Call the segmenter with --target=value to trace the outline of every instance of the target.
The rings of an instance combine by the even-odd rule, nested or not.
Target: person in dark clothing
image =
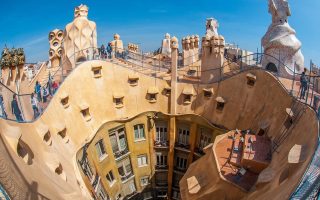
[[[106,56],[110,59],[111,58],[112,50],[111,43],[109,42],[106,50],[108,55]]]
[[[19,109],[18,102],[16,96],[16,94],[14,94],[13,97],[13,99],[11,103],[12,113],[16,116],[16,120],[20,122],[23,121],[21,114],[20,107]]]
[[[42,101],[41,94],[41,86],[38,81],[36,81],[35,90],[36,95],[37,93],[37,97],[39,102]]]
[[[7,115],[4,108],[4,104],[3,100],[4,102],[3,97],[4,96],[0,95],[0,104],[2,115],[3,118],[6,119],[7,119]]]
[[[307,89],[308,83],[308,82],[305,72],[306,74],[306,70],[305,68],[303,73],[302,71],[302,74],[300,78],[301,88],[300,99],[305,99],[305,94]]]
[[[104,45],[102,44],[100,48],[100,53],[101,59],[105,59],[106,51],[105,53],[106,50]]]
[[[52,86],[52,81],[53,77],[52,79],[51,75],[49,71],[48,79],[48,83],[47,83],[49,95],[53,96],[51,95],[53,95]]]

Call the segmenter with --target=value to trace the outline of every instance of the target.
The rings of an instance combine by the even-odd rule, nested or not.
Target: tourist
[[[102,44],[100,48],[100,51],[101,59],[105,59],[105,54],[106,54],[105,50],[106,50],[104,45]]]
[[[305,99],[305,94],[307,89],[308,83],[306,75],[306,69],[305,67],[304,72],[302,72],[302,74],[300,78],[300,82],[301,84],[300,89],[301,87],[300,99]]]
[[[42,87],[42,93],[43,99],[43,103],[46,103],[47,102],[47,98],[49,95],[47,88],[45,87],[46,86]]]
[[[50,73],[49,71],[48,80],[48,90],[50,95],[52,96],[53,92],[52,94],[52,78]]]
[[[12,113],[16,116],[16,120],[20,122],[23,121],[21,114],[21,113],[18,103],[16,96],[16,94],[14,94],[13,97],[13,99],[11,103]]]
[[[107,49],[107,55],[108,53],[107,58],[111,59],[112,55],[111,57],[112,51],[111,43],[109,41],[106,51]]]
[[[39,103],[42,99],[41,98],[41,86],[38,81],[36,81],[35,90],[36,95],[37,94],[38,101]]]
[[[57,82],[58,81],[54,81],[52,85],[53,93],[54,95],[57,90],[59,86]]]
[[[1,113],[2,111],[1,118],[2,116],[5,120],[7,118],[6,111],[5,113],[4,104],[3,97],[0,93],[0,103]]]
[[[33,93],[31,95],[31,102],[32,108],[34,112],[34,119],[35,119],[39,116],[40,112],[39,114],[38,104],[38,101],[36,97],[35,97]]]

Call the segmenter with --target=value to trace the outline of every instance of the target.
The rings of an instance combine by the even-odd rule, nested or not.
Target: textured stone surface
[[[79,60],[87,59],[87,56],[92,56],[94,52],[97,47],[97,37],[96,26],[95,22],[87,20],[88,11],[88,7],[85,5],[81,5],[75,8],[74,17],[75,17],[74,21],[68,24],[65,29],[65,38],[64,42],[65,58],[67,60],[72,64],[72,67],[74,67],[76,62]],[[74,56],[75,53],[75,58]]]
[[[171,34],[167,33],[166,32],[165,37],[162,41],[161,52],[163,55],[167,55],[169,57],[171,56],[171,52],[170,41],[170,35]]]
[[[295,30],[291,28],[288,22],[288,18],[291,14],[289,6],[287,0],[269,0],[269,12],[272,16],[272,23],[269,27],[267,33],[263,36],[262,41],[262,45],[264,49],[266,55],[261,62],[265,69],[269,63],[273,63],[276,65],[279,72],[284,75],[291,75],[294,71],[299,73],[303,71],[304,65],[304,58],[301,52],[301,42],[297,39]],[[282,62],[277,61],[278,58]]]

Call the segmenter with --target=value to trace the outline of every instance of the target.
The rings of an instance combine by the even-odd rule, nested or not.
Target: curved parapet
[[[96,60],[82,63],[68,76],[53,97],[45,112],[33,123],[18,123],[2,120],[0,124],[4,127],[1,131],[2,137],[11,137],[4,140],[7,146],[18,143],[8,142],[12,138],[16,141],[22,140],[31,151],[29,154],[32,162],[26,162],[10,148],[9,155],[15,160],[8,162],[17,166],[28,183],[35,182],[39,184],[38,192],[49,198],[58,199],[79,198],[77,199],[91,198],[87,188],[92,184],[97,188],[107,183],[101,178],[105,176],[106,171],[93,176],[94,184],[90,182],[85,182],[78,172],[78,167],[75,163],[76,153],[80,149],[97,134],[103,124],[110,121],[116,121],[114,126],[144,112],[168,113],[170,106],[170,95],[162,91],[167,90],[170,82],[137,72],[133,73],[133,69],[109,62]],[[229,129],[250,129],[258,133],[261,128],[275,141],[279,141],[280,146],[271,163],[275,179],[259,186],[257,190],[248,194],[237,188],[231,189],[239,191],[249,198],[258,198],[263,191],[265,198],[272,193],[279,192],[278,198],[284,197],[294,190],[312,157],[316,145],[317,129],[317,121],[313,111],[308,108],[294,126],[287,140],[282,141],[279,137],[279,129],[283,126],[287,116],[286,108],[290,108],[293,100],[288,94],[284,88],[272,74],[259,70],[250,70],[229,77],[219,83],[197,84],[182,82],[177,82],[177,114],[193,114],[200,115],[211,123],[220,125]],[[279,183],[278,177],[286,167],[289,151],[298,142],[302,145],[307,146],[305,161],[294,167],[289,168],[288,181],[284,181],[279,187],[268,190],[276,181]],[[143,123],[145,128],[154,126],[154,122],[159,117],[155,114],[148,114],[143,121],[137,120],[127,128],[133,131],[128,138],[131,142],[129,147],[146,154],[151,163],[154,148],[146,146],[142,151],[134,140],[134,129],[140,130]],[[225,193],[226,188],[235,186],[224,181],[225,188],[217,188],[213,193],[227,199],[229,198],[229,193]],[[213,183],[204,179],[202,175],[195,175],[201,187],[197,194],[209,187]],[[110,152],[107,156],[101,155],[101,160],[92,165],[97,168],[110,160],[113,156]],[[138,181],[145,176],[152,176],[152,170],[143,174],[136,173],[134,180]],[[196,167],[196,163],[191,164],[194,156],[191,152],[187,158],[189,168]],[[304,129],[309,129],[309,137],[299,137],[299,133]],[[190,134],[190,141],[195,141],[201,139],[199,135]],[[300,109],[299,105],[291,108],[295,114]],[[250,78],[254,77],[254,83],[248,82],[248,73]],[[112,192],[114,198],[121,188],[114,187],[120,189]],[[96,150],[94,149],[88,153],[95,155]],[[118,104],[118,98],[122,99],[120,107]],[[190,129],[191,133],[196,133],[195,128]],[[99,70],[99,76],[95,75],[95,70]],[[192,116],[188,116],[186,119],[193,120]],[[20,133],[11,135],[5,132]],[[109,153],[112,145],[108,143]],[[114,175],[120,177],[115,169]],[[204,192],[205,196],[210,197],[209,193]],[[141,187],[137,187],[138,192],[142,191]],[[204,156],[198,160],[206,160]],[[285,190],[284,194],[277,190]],[[215,161],[214,157],[207,160]],[[269,82],[272,87],[264,83]],[[106,193],[110,192],[106,186]],[[140,145],[144,140],[138,141]],[[3,187],[10,193],[6,186]],[[182,152],[179,148],[176,152]],[[210,95],[205,95],[209,91]],[[196,141],[192,148],[196,146]],[[135,166],[137,161],[133,161]]]

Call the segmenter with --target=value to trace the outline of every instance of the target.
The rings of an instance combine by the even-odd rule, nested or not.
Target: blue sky
[[[206,0],[202,1],[180,0],[148,0],[123,1],[97,0],[60,0],[50,1],[44,0],[40,1],[30,0],[1,1],[0,24],[0,47],[3,48],[5,44],[10,47],[25,47],[27,62],[43,61],[48,59],[48,33],[55,28],[64,29],[65,25],[73,20],[73,13],[74,7],[82,3],[89,6],[89,19],[97,22],[98,40],[99,44],[109,42],[112,38],[114,33],[119,33],[125,44],[129,42],[139,43],[144,51],[155,50],[160,46],[162,37],[166,32],[176,36],[180,39],[189,34],[197,34],[202,37],[205,32],[205,18],[212,17],[218,19],[220,26],[219,31],[229,43],[235,42],[242,48],[254,51],[260,46],[260,41],[271,21],[271,17],[268,11],[268,0]],[[303,44],[302,50],[308,66],[311,58],[316,64],[320,65],[320,0],[288,0],[293,14],[289,19],[289,23],[297,31],[297,36]]]

